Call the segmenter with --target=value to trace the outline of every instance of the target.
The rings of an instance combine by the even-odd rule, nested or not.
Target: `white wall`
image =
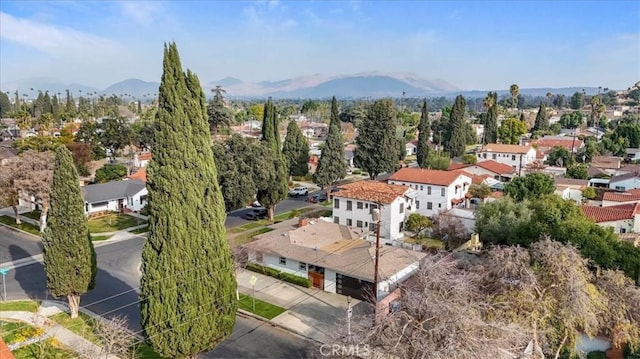
[[[627,190],[640,188],[640,178],[636,177],[632,178],[630,178],[622,181],[614,182],[610,182],[609,184],[609,188],[613,189],[626,191]]]
[[[93,204],[88,204],[88,209],[87,214],[88,214],[105,211],[118,211],[118,200],[111,200],[104,204],[96,206]],[[85,211],[87,208],[85,204],[85,206]],[[125,202],[126,204],[126,199]]]
[[[519,154],[505,153],[489,151],[482,151],[477,154],[478,158],[478,162],[485,160],[493,160],[497,162],[511,166],[515,169],[516,173],[519,173],[520,169],[520,164],[522,164],[523,170],[528,165],[534,162],[536,158],[536,151],[534,148],[530,148],[526,154]]]
[[[328,292],[335,293],[336,293],[336,272],[332,270],[325,268],[324,279],[324,290]]]
[[[148,200],[149,199],[142,200],[141,197],[149,195],[148,194],[146,187],[139,192],[132,196],[128,198],[127,199],[127,208],[132,210],[135,211],[139,211],[144,207]]]
[[[263,254],[263,265],[272,268],[288,273],[302,277],[308,278],[308,274],[307,270],[303,270],[299,268],[299,261],[290,258],[286,258],[286,265],[282,265],[279,261],[281,257],[269,254]]]
[[[440,212],[448,210],[452,208],[451,200],[454,199],[464,198],[471,183],[471,178],[461,174],[449,187],[434,185],[413,183],[394,180],[389,180],[390,184],[402,185],[411,187],[416,191],[418,195],[415,199],[417,202],[413,209],[420,214],[431,217]],[[456,185],[460,186],[456,192]],[[444,197],[441,193],[444,188]],[[431,203],[431,209],[429,209],[429,203]]]
[[[615,233],[625,233],[638,232],[638,228],[634,229],[634,225],[633,220],[629,219],[630,220],[622,220],[606,222],[600,222],[596,224],[602,227],[609,227],[613,228]],[[625,232],[621,232],[621,229],[624,229]]]
[[[420,263],[416,262],[412,264],[394,274],[384,281],[381,281],[378,287],[378,297],[388,294],[391,290],[394,285],[401,283],[412,275],[417,271]]]

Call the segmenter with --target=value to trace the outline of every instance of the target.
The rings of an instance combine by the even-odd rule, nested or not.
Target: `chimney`
[[[309,222],[309,218],[301,217],[299,218],[298,227],[300,227],[298,228],[307,226]]]

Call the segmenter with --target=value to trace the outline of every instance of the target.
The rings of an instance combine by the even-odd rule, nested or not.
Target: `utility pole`
[[[348,340],[350,343],[351,339],[351,319],[352,315],[351,298],[349,295],[347,298],[348,309],[347,307],[347,324]]]
[[[378,208],[374,209],[373,214],[373,218],[376,223],[376,244],[375,253],[374,276],[374,303],[375,307],[374,312],[377,316],[378,293],[379,271],[379,261],[380,239],[381,213],[380,204],[378,202]]]

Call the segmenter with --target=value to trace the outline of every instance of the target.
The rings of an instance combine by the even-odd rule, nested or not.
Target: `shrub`
[[[356,169],[352,171],[352,174],[357,175],[363,174],[362,173],[362,171],[358,169]]]
[[[588,352],[586,359],[606,359],[606,355],[605,352],[599,351]]]
[[[246,265],[246,269],[259,273],[273,277],[293,284],[305,287],[310,288],[312,285],[311,281],[307,278],[302,277],[288,273],[282,272],[281,271],[254,263],[250,263]]]

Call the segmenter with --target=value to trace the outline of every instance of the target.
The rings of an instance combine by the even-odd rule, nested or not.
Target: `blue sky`
[[[443,79],[462,89],[506,89],[513,82],[522,88],[537,87],[600,86],[619,89],[628,87],[640,79],[640,1],[474,1],[187,1],[165,2],[50,1],[2,1],[0,5],[0,81],[6,83],[29,78],[48,78],[66,83],[78,83],[102,88],[127,78],[160,81],[163,41],[176,41],[184,66],[194,70],[205,84],[229,76],[249,81],[278,80],[313,74],[338,75],[372,71],[395,72],[412,72],[429,79]]]

